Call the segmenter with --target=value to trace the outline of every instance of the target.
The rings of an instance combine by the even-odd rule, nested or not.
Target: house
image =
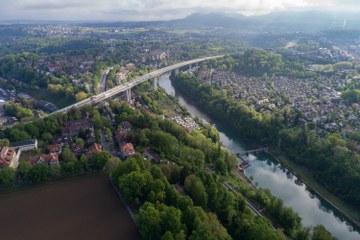
[[[77,156],[78,156],[82,155],[85,151],[83,147],[84,146],[79,145],[81,144],[74,143],[71,145],[71,149],[73,153]]]
[[[55,145],[55,144],[59,144],[63,146],[64,146],[67,141],[67,139],[62,136],[54,136],[52,140],[52,144]]]
[[[96,143],[92,144],[87,150],[86,148],[86,155],[89,159],[92,158],[95,153],[100,153],[104,150],[102,150],[102,146]]]
[[[128,132],[126,132],[126,131],[122,129],[119,129],[115,131],[114,134],[116,141],[120,144],[127,140],[128,136]]]
[[[15,148],[4,146],[1,151],[0,156],[0,168],[6,167],[8,166],[13,168],[17,168],[18,164],[18,157]]]
[[[60,155],[62,151],[62,147],[61,144],[52,144],[54,145],[50,145],[47,147],[50,154],[55,154]]]
[[[25,151],[35,149],[37,149],[37,143],[38,145],[37,139],[30,139],[28,140],[16,142],[11,143],[10,146],[15,149],[21,151]]]
[[[54,165],[59,164],[59,155],[55,154],[44,154],[40,155],[33,157],[28,160],[28,162],[34,165],[35,164],[41,164]]]
[[[126,144],[122,144],[120,148],[120,155],[121,159],[125,160],[128,157],[135,154],[136,153],[134,147],[132,143],[124,143]]]
[[[119,128],[127,132],[131,131],[132,127],[131,123],[127,121],[123,121],[124,122],[121,122],[119,127],[121,127]]]
[[[62,129],[62,135],[64,139],[70,139],[73,137],[78,135],[81,129],[86,130],[90,130],[90,132],[94,132],[94,130],[92,120],[91,118],[87,118],[79,120],[66,122],[64,125],[65,125]]]

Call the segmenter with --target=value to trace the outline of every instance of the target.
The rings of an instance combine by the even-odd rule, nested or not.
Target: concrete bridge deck
[[[44,118],[48,116],[59,113],[65,113],[69,111],[74,108],[80,108],[86,106],[95,104],[117,95],[119,93],[127,91],[127,94],[131,93],[130,90],[135,86],[141,83],[146,81],[155,79],[168,72],[174,71],[178,71],[179,68],[190,65],[210,60],[224,57],[226,55],[217,55],[219,56],[214,56],[195,59],[178,63],[161,69],[156,70],[152,72],[139,77],[131,81],[117,86],[113,88],[98,94],[66,107],[58,110],[52,113],[46,115],[41,118]],[[153,86],[157,86],[154,83]]]

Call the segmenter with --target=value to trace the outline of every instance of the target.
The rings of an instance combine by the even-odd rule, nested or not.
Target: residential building
[[[4,146],[1,151],[0,156],[0,168],[6,167],[8,166],[13,168],[17,168],[18,164],[18,157],[15,149],[11,147],[5,146]]]
[[[121,151],[120,154],[121,159],[125,160],[128,157],[135,154],[136,153],[134,147],[132,143],[124,143],[126,144],[122,144],[120,148]]]
[[[86,155],[89,159],[93,157],[93,155],[97,153],[101,153],[103,150],[101,145],[96,143],[92,144],[87,150],[86,148]]]
[[[34,164],[41,164],[54,165],[59,164],[59,155],[55,154],[43,154],[41,155],[40,155],[33,157],[28,160],[29,163]]]
[[[37,149],[37,143],[38,145],[37,139],[31,139],[27,140],[21,141],[11,143],[10,146],[15,149],[21,151],[25,151],[35,149]]]
[[[52,144],[54,145],[50,145],[47,147],[50,154],[55,154],[60,155],[62,151],[62,147],[61,144]]]

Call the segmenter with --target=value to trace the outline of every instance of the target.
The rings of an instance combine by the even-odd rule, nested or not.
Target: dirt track
[[[135,225],[111,185],[107,175],[93,175],[91,176],[79,177],[53,182],[29,189],[4,195],[0,195],[0,240],[6,240],[104,240],[123,240],[141,239]]]

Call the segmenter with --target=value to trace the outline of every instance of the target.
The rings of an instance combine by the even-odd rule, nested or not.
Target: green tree
[[[119,187],[127,199],[133,202],[139,203],[141,198],[142,198],[147,195],[148,191],[149,191],[149,187],[152,181],[152,176],[147,172],[132,172],[130,173],[119,177]]]
[[[17,172],[18,176],[24,181],[29,181],[31,178],[31,174],[32,166],[29,162],[25,161],[20,161],[19,164]]]
[[[326,229],[323,225],[318,225],[313,228],[313,234],[311,239],[314,240],[335,240],[337,239],[331,236],[331,235]]]
[[[61,154],[61,157],[64,162],[76,162],[77,160],[76,156],[75,155],[71,150],[70,147],[66,146],[63,150]]]
[[[14,169],[13,169],[9,167],[4,167],[4,168],[0,170],[0,183],[6,185],[11,185],[15,184],[16,179],[16,175]]]
[[[156,209],[154,205],[150,203],[145,203],[140,209],[138,214],[136,218],[136,222],[139,229],[140,234],[145,238],[151,240],[156,240],[160,238],[161,230],[161,219],[160,212]]]
[[[31,181],[36,183],[42,181],[46,180],[48,178],[50,174],[50,170],[48,165],[42,164],[36,164],[32,167],[30,177],[31,175]]]
[[[182,229],[182,225],[181,218],[182,217],[181,212],[180,210],[175,208],[176,207],[164,207],[164,208],[161,212],[162,224],[162,228],[175,234],[179,233]]]
[[[102,170],[109,159],[111,159],[111,156],[109,152],[105,151],[100,153],[95,153],[92,158],[92,165],[94,169],[98,171]]]

